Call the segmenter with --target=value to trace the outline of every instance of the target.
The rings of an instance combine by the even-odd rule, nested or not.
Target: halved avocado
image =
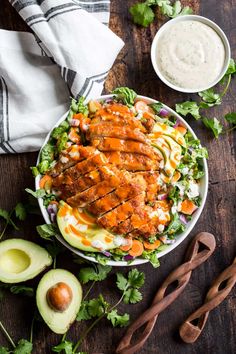
[[[71,207],[66,203],[60,200],[59,209],[57,215],[57,220],[58,226],[63,237],[68,243],[74,247],[84,251],[95,252],[100,252],[106,250],[112,249],[117,247],[117,245],[114,241],[116,236],[112,234],[108,231],[100,227],[95,223],[95,219],[87,214],[83,211],[76,208]]]
[[[153,131],[149,136],[151,140],[155,139],[161,135],[165,135],[170,137],[177,142],[177,143],[185,148],[186,148],[186,142],[184,136],[174,128],[171,127],[163,123],[156,122],[153,128]]]
[[[48,266],[52,265],[52,259],[49,253],[43,248],[36,244],[32,242],[21,239],[10,239],[4,241],[0,243],[0,281],[6,283],[18,283],[26,281],[35,277],[41,272]]]
[[[52,331],[58,334],[64,334],[69,328],[72,323],[73,323],[80,308],[82,297],[82,288],[80,283],[74,275],[68,271],[61,269],[53,269],[45,274],[40,281],[36,293],[36,301],[38,309],[45,322]]]

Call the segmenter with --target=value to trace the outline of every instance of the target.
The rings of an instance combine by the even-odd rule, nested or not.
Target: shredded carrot
[[[182,135],[185,135],[187,131],[187,129],[183,126],[180,125],[175,128],[175,129],[179,131]]]
[[[52,177],[48,175],[44,175],[41,179],[39,185],[41,189],[48,188],[46,189],[50,189],[52,184]]]
[[[192,215],[195,210],[196,210],[197,206],[190,200],[187,199],[185,200],[181,203],[181,209],[180,211],[185,214],[188,215]]]
[[[144,250],[143,243],[138,240],[133,240],[133,243],[131,249],[129,250],[129,254],[134,257],[138,257],[138,256],[142,255],[142,254]]]
[[[127,243],[126,245],[120,246],[120,248],[121,250],[127,252],[125,251],[129,251],[132,247],[133,243],[133,239],[131,237],[127,237],[126,239]]]
[[[150,250],[154,250],[158,248],[161,244],[160,240],[156,240],[154,243],[150,243],[146,241],[144,241],[144,248]]]
[[[73,119],[78,119],[80,120],[86,117],[81,113],[78,113],[73,115]]]
[[[148,119],[152,118],[153,120],[155,118],[154,114],[149,111],[144,111],[143,114],[143,118]]]

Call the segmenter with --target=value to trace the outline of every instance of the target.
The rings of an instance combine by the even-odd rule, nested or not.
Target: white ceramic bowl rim
[[[206,160],[204,157],[203,162],[203,169],[205,174],[200,183],[200,192],[202,199],[201,205],[194,214],[192,219],[186,226],[185,231],[178,235],[174,244],[169,245],[167,249],[157,254],[158,258],[160,258],[175,249],[189,234],[195,225],[199,218],[201,214],[205,204],[207,196],[208,188],[208,169]],[[79,256],[89,261],[93,262],[98,263],[96,259],[93,257],[86,256],[83,252],[73,247],[66,242],[62,236],[56,235],[57,239],[68,249]],[[149,261],[141,258],[137,258],[130,264],[125,261],[116,261],[108,260],[107,265],[116,266],[134,266],[146,263]],[[192,129],[184,119],[173,110],[167,106],[163,104],[163,107],[169,111],[171,115],[179,119],[183,124],[191,133],[196,140],[197,137]],[[48,134],[40,151],[38,156],[37,163],[39,163],[41,151],[44,146],[48,141],[51,133],[54,128],[58,126],[61,122],[65,120],[68,114],[68,112],[61,117],[52,129]],[[39,197],[39,205],[44,219],[47,224],[51,224],[48,213],[46,209],[43,204],[43,199]],[[138,95],[137,98],[142,99],[149,103],[155,103],[159,101],[143,96]],[[39,184],[41,176],[39,174],[35,180],[35,186],[36,190],[40,188]],[[97,100],[102,100],[114,97],[113,95],[104,95],[97,98]]]
[[[153,40],[151,48],[151,59],[153,67],[158,77],[168,86],[177,91],[187,93],[195,93],[203,91],[208,89],[216,85],[222,79],[226,72],[228,68],[230,61],[231,55],[231,51],[229,42],[224,32],[216,23],[205,17],[197,15],[185,15],[183,16],[179,16],[166,22],[157,32]],[[196,89],[183,88],[176,85],[167,80],[159,69],[156,60],[156,53],[158,42],[163,32],[167,30],[173,23],[178,22],[185,21],[190,20],[197,21],[201,22],[207,25],[216,31],[216,32],[220,37],[224,45],[225,49],[225,60],[224,65],[221,72],[215,80],[209,85],[204,87],[200,87]]]

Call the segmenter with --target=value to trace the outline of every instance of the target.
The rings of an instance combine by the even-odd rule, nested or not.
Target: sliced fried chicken
[[[87,133],[87,138],[88,140],[92,140],[97,137],[108,137],[121,139],[138,141],[144,143],[148,142],[144,134],[137,128],[134,129],[123,125],[124,126],[119,126],[112,124],[92,124],[89,129]]]
[[[81,162],[77,163],[75,166],[69,168],[63,173],[53,179],[53,186],[57,187],[61,185],[62,184],[72,184],[74,180],[78,179],[81,176],[89,172],[94,170],[100,166],[104,166],[107,165],[108,161],[105,155],[96,151],[94,155]]]
[[[118,171],[115,166],[111,165],[108,164],[108,165],[100,167],[82,176],[77,179],[71,184],[61,184],[58,189],[58,190],[62,192],[62,194],[61,198],[64,199],[74,195],[87,189],[106,179],[112,174],[117,173]]]
[[[73,166],[79,162],[95,154],[97,149],[91,146],[73,145],[72,145],[60,154],[59,160],[51,171],[50,174],[54,177],[58,176],[61,173],[68,168]]]
[[[95,215],[101,215],[113,209],[122,203],[138,195],[143,192],[146,188],[146,184],[144,180],[139,178],[134,178],[129,182],[125,183],[121,185],[115,190],[111,193],[93,203],[89,206],[88,207],[88,211],[89,211]]]
[[[145,207],[144,206],[144,200],[145,194],[143,191],[142,193],[135,197],[125,202],[109,212],[102,216],[97,219],[98,224],[107,229],[111,229],[116,226],[120,223],[125,220],[132,215],[137,208]]]
[[[147,185],[146,192],[146,199],[145,197],[146,202],[151,202],[155,200],[156,200],[157,193],[161,190],[162,186],[159,182],[159,172],[148,172],[144,171],[146,172],[138,172],[133,175],[142,175],[142,176],[145,180]]]
[[[107,179],[95,185],[90,188],[67,199],[67,203],[72,206],[77,207],[85,207],[89,204],[102,197],[114,190],[118,186],[126,181],[126,175],[123,173],[116,173],[118,174],[112,173]]]
[[[142,143],[130,140],[119,139],[115,138],[97,138],[92,141],[93,146],[97,148],[98,150],[103,151],[118,151],[130,153],[135,153],[144,155],[156,160],[156,155],[153,148],[152,147]]]
[[[159,164],[158,160],[153,160],[143,155],[134,153],[128,153],[117,151],[114,151],[110,152],[106,152],[104,153],[107,158],[109,162],[117,166],[118,168],[123,169],[130,171],[145,171],[145,170],[149,171],[154,170],[152,171],[158,170]]]
[[[112,229],[112,232],[122,235],[127,234],[134,230],[134,229],[139,228],[146,224],[146,221],[148,217],[148,215],[144,206],[141,205],[141,207],[136,209],[132,215],[123,222],[119,224]]]

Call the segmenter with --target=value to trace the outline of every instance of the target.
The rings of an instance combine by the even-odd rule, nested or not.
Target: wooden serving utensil
[[[235,257],[233,264],[224,270],[215,280],[212,286],[209,290],[206,296],[205,303],[197,310],[187,318],[180,328],[179,332],[181,337],[184,342],[189,343],[194,343],[203,331],[209,315],[209,312],[220,304],[228,295],[232,289],[236,282],[236,259]]]
[[[119,344],[116,350],[116,354],[132,354],[140,350],[150,335],[153,329],[159,314],[163,311],[182,293],[189,281],[193,270],[206,261],[214,251],[215,247],[215,239],[213,235],[206,232],[202,232],[195,237],[188,248],[185,259],[185,263],[180,266],[168,276],[158,291],[150,308],[145,311],[142,315],[135,320],[128,329],[125,335]],[[137,340],[131,345],[131,341],[136,331],[145,325],[143,332]],[[175,288],[167,295],[167,289],[171,284]]]

